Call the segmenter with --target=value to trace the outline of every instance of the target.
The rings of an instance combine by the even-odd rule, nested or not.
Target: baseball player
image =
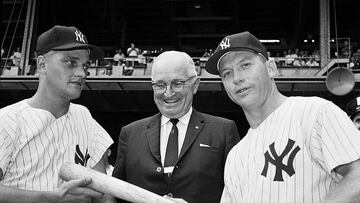
[[[109,135],[92,117],[88,109],[81,105],[71,103],[72,99],[78,98],[84,85],[89,59],[101,58],[103,54],[100,48],[90,45],[81,31],[74,27],[55,26],[38,37],[37,44],[37,66],[39,73],[39,83],[37,91],[34,96],[3,108],[0,113],[0,202],[78,202],[87,201],[91,198],[104,198],[102,194],[85,187],[91,182],[91,178],[87,178],[65,182],[59,177],[59,169],[64,162],[70,161],[105,173],[104,159],[103,155],[113,142]]]
[[[242,107],[250,127],[246,135],[230,152],[227,158],[224,177],[225,187],[222,195],[221,202],[321,202],[341,202],[360,201],[360,159],[360,134],[344,111],[339,108],[331,102],[318,97],[286,97],[278,91],[274,79],[278,68],[273,60],[268,60],[266,49],[257,38],[248,32],[242,32],[224,38],[206,64],[206,69],[209,73],[218,74],[221,78],[228,95],[235,103]]]

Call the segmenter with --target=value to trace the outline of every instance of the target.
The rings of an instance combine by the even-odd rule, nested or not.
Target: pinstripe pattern
[[[341,176],[334,173],[333,169],[337,166],[357,160],[360,156],[360,148],[355,146],[360,144],[360,133],[345,113],[333,103],[317,97],[289,97],[286,101],[264,120],[262,124],[256,129],[249,129],[247,134],[230,152],[227,159],[225,169],[225,185],[221,202],[293,202],[322,202],[330,187],[335,187]],[[293,164],[295,173],[291,176],[282,170],[283,181],[274,181],[276,170],[275,164],[269,163],[266,177],[261,175],[265,162],[265,153],[270,151],[269,147],[273,142],[277,156],[284,151],[289,139],[294,140],[295,144],[292,150],[298,145],[301,149],[295,156]],[[286,165],[289,158],[289,152],[281,162]]]
[[[26,100],[24,100],[0,110],[0,140],[4,140],[0,145],[0,167],[4,172],[4,177],[0,184],[7,186],[15,187],[20,189],[48,191],[56,189],[63,182],[58,176],[59,169],[64,161],[70,161],[74,162],[75,150],[76,145],[79,145],[81,152],[85,153],[88,148],[90,158],[86,167],[93,167],[100,159],[106,150],[113,142],[111,138],[108,134],[91,116],[89,111],[83,106],[71,103],[68,112],[57,120],[49,111],[33,108],[28,105]]]

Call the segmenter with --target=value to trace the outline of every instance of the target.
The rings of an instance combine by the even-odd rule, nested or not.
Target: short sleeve
[[[312,135],[315,139],[318,147],[321,149],[316,151],[319,153],[315,153],[317,159],[322,167],[326,169],[329,173],[338,166],[352,162],[360,158],[360,148],[358,147],[360,143],[360,132],[355,126],[352,121],[348,118],[347,114],[334,104],[330,102],[325,105],[319,109],[318,115],[315,121],[313,130]]]
[[[111,137],[100,124],[98,124],[92,117],[92,127],[93,125],[91,132],[91,147],[89,165],[90,167],[94,167],[100,160],[104,154],[106,150],[110,147],[111,144],[113,144],[113,141]]]

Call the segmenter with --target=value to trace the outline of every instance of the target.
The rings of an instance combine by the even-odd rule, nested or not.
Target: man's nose
[[[172,96],[174,93],[173,88],[172,90],[171,84],[167,84],[166,87],[164,94],[164,95],[168,97],[168,96]]]
[[[85,67],[79,65],[75,70],[75,76],[79,77],[84,78],[87,76],[87,72],[86,68],[83,68]]]
[[[236,84],[240,83],[244,81],[244,73],[243,75],[242,71],[238,70],[235,69],[233,73],[233,82]]]

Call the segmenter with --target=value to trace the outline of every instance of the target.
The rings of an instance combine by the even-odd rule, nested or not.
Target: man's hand
[[[76,180],[72,180],[61,185],[57,190],[50,192],[50,201],[53,202],[90,202],[91,198],[99,198],[103,196],[103,194],[94,190],[90,188],[85,187],[90,184],[92,180],[88,177],[89,178],[85,178]]]

